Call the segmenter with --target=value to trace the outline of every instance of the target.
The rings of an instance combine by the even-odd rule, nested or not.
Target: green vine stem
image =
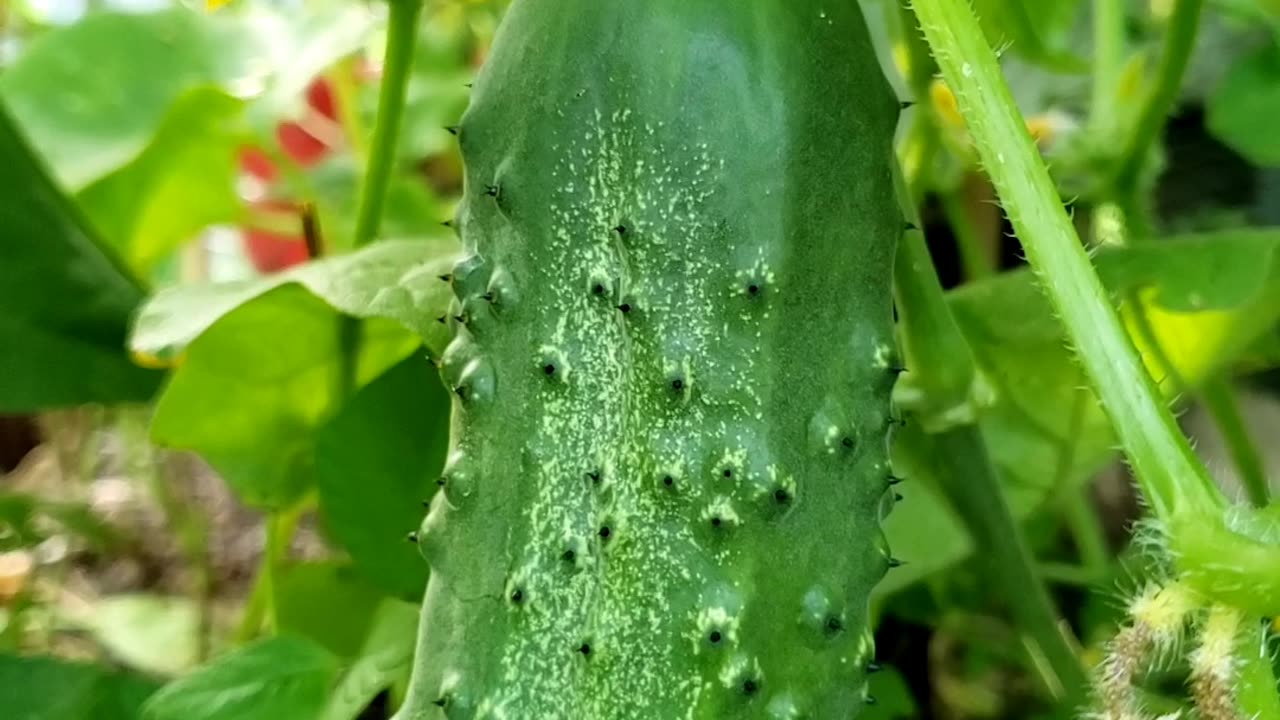
[[[377,237],[393,169],[417,38],[423,0],[389,0],[390,12],[377,117],[361,186],[353,248],[358,249],[369,244]],[[272,634],[277,627],[275,586],[279,571],[300,519],[301,509],[275,512],[268,516],[265,528],[265,547],[251,592],[235,634],[235,641],[243,643],[257,637],[264,623]],[[339,314],[337,329],[340,354],[334,408],[338,408],[356,391],[359,353],[363,338],[363,326],[360,319]],[[350,140],[353,152],[364,152],[357,114],[343,110],[344,132]],[[354,90],[346,82],[351,68],[337,68],[340,108],[355,108]]]
[[[901,341],[911,369],[911,385],[920,391],[921,400],[928,407],[916,407],[929,429],[940,429],[958,420],[963,423],[972,422],[975,415],[971,400],[977,373],[971,350],[950,313],[927,246],[916,209],[924,193],[923,183],[939,145],[937,127],[926,105],[920,104],[914,110],[915,116],[904,146],[904,170],[898,189],[900,200],[911,224],[899,242],[894,267],[894,292],[901,320]],[[927,47],[916,31],[908,12],[901,17],[903,36],[908,44],[910,69],[908,79],[913,93],[925,93],[933,67]]]
[[[971,216],[962,187],[939,194],[939,200],[943,213],[956,238],[964,276],[967,281],[978,281],[991,276],[995,271],[994,262]]]
[[[389,20],[377,114],[365,170],[362,181],[353,241],[353,248],[358,249],[374,241],[379,234],[388,190],[393,172],[418,34],[418,27],[423,5],[422,0],[389,0]],[[343,315],[340,319],[339,337],[342,359],[339,374],[339,400],[344,401],[355,392],[359,348],[362,343],[363,327],[359,320]]]
[[[1076,649],[1061,626],[1050,597],[1033,564],[1033,558],[1020,527],[1014,519],[977,424],[957,426],[929,437],[931,457],[945,458],[946,468],[939,468],[940,489],[974,540],[976,558],[982,575],[992,583],[1001,599],[1007,605],[1020,633],[1026,636],[1028,651],[1039,674],[1052,694],[1062,700],[1079,703],[1084,697],[1090,682]]]
[[[275,635],[279,627],[277,597],[276,591],[280,574],[288,555],[289,547],[307,504],[304,502],[291,509],[271,512],[267,517],[263,526],[264,548],[250,596],[234,636],[235,642],[242,644],[254,640],[265,627],[269,635]]]
[[[1031,265],[1062,322],[1131,462],[1142,493],[1167,541],[1167,548],[1187,582],[1213,599],[1261,614],[1280,613],[1280,548],[1266,539],[1277,523],[1275,518],[1225,511],[1227,502],[1195,455],[1138,356],[1091,264],[1016,106],[993,53],[982,33],[967,0],[915,0],[914,8],[943,75],[957,99],[962,114]]]
[[[412,67],[423,0],[389,0],[390,13],[377,115],[358,207],[353,245],[357,249],[375,240],[379,232],[386,196],[395,162],[395,158],[405,107],[408,83]]]
[[[1202,388],[1201,396],[1220,430],[1239,473],[1241,482],[1251,503],[1257,507],[1265,507],[1270,501],[1269,485],[1261,457],[1251,438],[1239,408],[1231,382],[1225,377],[1217,376],[1207,381]]]
[[[1194,47],[1204,0],[1177,0],[1168,22],[1168,27],[1155,82],[1143,104],[1138,118],[1129,133],[1114,181],[1115,192],[1124,211],[1131,235],[1146,239],[1151,234],[1145,209],[1139,206],[1141,172],[1154,142],[1158,139],[1167,116],[1174,106]]]
[[[1268,633],[1264,628],[1250,627],[1246,626],[1245,631],[1240,633],[1235,655],[1239,660],[1239,680],[1236,686],[1236,700],[1245,718],[1280,718],[1280,695],[1277,691],[1276,679],[1272,662],[1273,653],[1268,643]]]
[[[1148,502],[1158,517],[1166,520],[1187,510],[1214,510],[1224,504],[1143,366],[1090,262],[1001,74],[995,55],[985,40],[967,0],[915,0],[914,7],[944,77],[955,96],[981,156],[1031,264],[1062,321],[1129,454]]]
[[[1126,4],[1121,0],[1094,0],[1092,4],[1092,16],[1094,47],[1093,52],[1093,79],[1090,123],[1092,130],[1100,136],[1108,136],[1115,130],[1115,99],[1124,65]]]
[[[974,384],[981,382],[971,350],[948,307],[922,232],[909,228],[900,242],[895,263],[894,280],[903,346],[912,380],[928,401],[926,412],[939,408],[950,415],[925,441],[932,444],[928,457],[947,458],[947,467],[938,470],[940,489],[975,541],[983,575],[998,589],[1021,633],[1027,637],[1032,663],[1053,695],[1080,700],[1089,682],[1072,644],[1060,629],[1053,604],[1033,565],[1033,558],[1003,494],[998,477],[976,423]],[[937,128],[926,107],[918,107],[904,150],[909,159],[898,189],[911,222],[920,225],[916,209],[923,192],[923,180],[938,144]],[[914,92],[923,93],[933,69],[926,47],[915,30],[912,16],[904,11],[901,28],[910,45],[910,80]]]

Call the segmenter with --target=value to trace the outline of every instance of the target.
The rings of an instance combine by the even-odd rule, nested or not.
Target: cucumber
[[[456,394],[450,454],[436,499],[415,538],[431,567],[414,674],[400,719],[647,720],[749,718],[850,718],[863,706],[874,645],[867,620],[869,593],[892,563],[879,522],[894,500],[888,456],[891,388],[898,372],[891,303],[892,257],[905,223],[895,197],[892,139],[900,107],[879,65],[857,3],[817,0],[516,0],[508,12],[457,132],[465,164],[466,192],[455,221],[467,253],[449,278],[457,296],[449,319],[457,334],[440,361],[443,379]]]

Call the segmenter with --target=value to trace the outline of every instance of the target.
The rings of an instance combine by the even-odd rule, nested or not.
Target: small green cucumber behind
[[[888,456],[891,388],[898,372],[891,304],[892,258],[904,224],[894,193],[892,139],[900,107],[881,71],[857,2],[850,0],[515,0],[457,130],[466,167],[466,193],[456,222],[467,252],[453,273],[455,338],[441,360],[442,377],[455,394],[450,458],[417,542],[431,567],[414,675],[400,719],[638,720],[855,717],[864,704],[872,646],[867,597],[892,562],[878,522],[894,500]]]

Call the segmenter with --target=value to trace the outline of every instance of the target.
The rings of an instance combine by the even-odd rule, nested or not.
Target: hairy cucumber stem
[[[914,9],[944,76],[954,94],[980,154],[1027,255],[1099,395],[1134,467],[1145,498],[1158,518],[1166,522],[1183,513],[1219,510],[1225,502],[1182,434],[1138,356],[1090,262],[1025,125],[967,0],[915,0]]]
[[[1280,551],[1271,538],[1276,518],[1231,508],[1193,452],[1136,351],[1090,262],[1031,138],[967,0],[916,0],[914,8],[941,68],[1034,271],[1065,328],[1134,469],[1135,476],[1183,580],[1216,601],[1263,615],[1280,613]]]

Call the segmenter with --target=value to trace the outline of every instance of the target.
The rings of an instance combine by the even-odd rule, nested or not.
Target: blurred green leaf
[[[331,420],[319,430],[316,442],[316,473],[321,509],[329,534],[347,550],[363,573],[389,593],[404,598],[419,598],[427,580],[427,566],[414,545],[405,541],[406,534],[421,523],[424,502],[435,489],[447,448],[451,402],[435,368],[420,354],[413,354],[363,389]]]
[[[183,6],[154,13],[100,13],[39,36],[0,77],[0,92],[64,186],[76,191],[135,159],[149,143],[177,98],[193,88],[212,85],[235,86],[238,80],[254,76],[249,63],[254,42],[225,21]]]
[[[80,203],[97,227],[139,276],[146,276],[156,263],[207,226],[232,220],[240,213],[241,202],[234,189],[237,170],[238,120],[244,103],[212,87],[200,87],[183,94],[171,107],[152,140],[135,159],[109,175],[89,185],[80,194]]]
[[[145,704],[143,717],[149,720],[314,720],[322,709],[338,668],[338,659],[315,643],[295,636],[282,635],[254,643],[220,657],[194,672],[163,687]]]
[[[22,657],[0,654],[0,711],[7,720],[131,720],[138,717],[142,703],[158,688],[158,683],[138,675],[113,671],[105,667],[48,657]]]
[[[974,0],[974,8],[982,24],[983,29],[993,47],[1001,48],[1008,47],[1026,59],[1063,73],[1085,73],[1088,69],[1087,61],[1053,44],[1052,41],[1069,30],[1078,13],[1079,3],[1074,0],[1058,0],[1047,4],[1039,0]]]
[[[1025,519],[1059,489],[1082,483],[1115,457],[1116,441],[1109,423],[1072,356],[1048,303],[1027,270],[1006,274],[953,291],[947,299],[981,369],[995,390],[995,404],[984,412],[979,422],[1015,516]],[[1147,247],[1109,251],[1096,257],[1099,273],[1111,291],[1137,290],[1155,335],[1181,378],[1192,387],[1243,354],[1280,319],[1280,231],[1233,231],[1165,240]],[[894,469],[914,482],[901,487],[906,500],[889,518],[885,527],[896,556],[910,562],[886,578],[876,590],[882,597],[962,559],[973,549],[969,538],[932,488],[935,478],[948,470],[947,458],[938,454],[919,423],[911,423],[895,436]],[[1168,375],[1149,348],[1143,355],[1157,379]],[[1202,307],[1215,309],[1189,313],[1161,306],[1156,299],[1180,308]]]
[[[178,287],[165,290],[148,300],[136,318],[130,342],[133,351],[148,356],[171,359],[228,313],[276,288],[296,282],[344,314],[362,318],[383,317],[393,319],[424,338],[433,352],[441,351],[448,337],[447,329],[434,320],[448,304],[451,289],[438,278],[451,270],[457,245],[453,239],[389,240],[376,243],[354,253],[317,260],[281,273],[243,281]]]
[[[277,612],[281,631],[305,637],[318,643],[339,657],[348,658],[357,656],[369,631],[375,610],[384,597],[347,563],[335,561],[301,563],[284,568],[280,574],[276,591]]]
[[[330,697],[320,720],[354,720],[384,688],[408,679],[415,648],[419,610],[417,605],[387,598],[379,607],[357,661],[346,670]]]
[[[1165,309],[1177,312],[1191,312],[1236,308],[1256,298],[1272,278],[1275,252],[1280,248],[1280,231],[1265,229],[1246,229],[1187,236],[1164,242],[1139,244],[1120,251],[1104,251],[1098,263],[1098,270],[1107,287],[1113,291],[1154,288],[1156,293],[1152,300]]]
[[[37,545],[56,533],[64,532],[74,536],[100,552],[117,552],[126,541],[117,528],[111,526],[93,512],[85,503],[72,501],[53,501],[18,492],[0,492],[0,552]]]
[[[235,12],[207,13],[183,6],[147,13],[98,13],[38,37],[0,78],[0,92],[65,186],[76,191],[134,161],[152,141],[176,101],[193,90],[214,88],[250,101],[249,116],[265,128],[301,109],[305,88],[316,75],[366,42],[374,14],[367,7],[337,2],[311,4],[304,10],[279,10],[257,4]]]
[[[357,253],[311,263],[291,271],[253,281],[177,288],[160,293],[141,311],[132,340],[134,350],[142,354],[172,356],[186,345],[177,368],[158,402],[151,435],[158,444],[199,452],[249,505],[272,508],[285,508],[313,486],[314,431],[338,409],[343,363],[338,311],[366,319],[357,372],[357,387],[378,376],[417,349],[424,333],[436,352],[443,346],[446,328],[432,320],[447,308],[449,286],[436,277],[451,267],[452,242],[390,241],[370,246]]]
[[[198,613],[193,601],[187,598],[138,594],[107,597],[96,601],[76,613],[69,621],[90,632],[109,654],[119,661],[135,669],[156,675],[177,675],[193,667],[197,661]]]
[[[0,552],[36,545],[45,538],[45,534],[35,525],[37,500],[25,494],[9,493],[1,493],[0,498]]]
[[[1280,366],[1280,325],[1271,332],[1258,339],[1242,356],[1239,365],[1239,371],[1245,374],[1261,372]]]
[[[248,128],[272,144],[277,122],[301,114],[307,85],[337,60],[361,47],[368,39],[374,16],[369,8],[348,3],[320,3],[289,12],[258,4],[215,15],[180,6],[150,13],[100,13],[40,36],[0,78],[0,92],[66,189],[77,191],[91,219],[140,275],[205,226],[235,219],[240,208],[235,183],[238,166],[237,147],[249,139]]]
[[[5,196],[0,212],[0,346],[22,350],[0,353],[0,412],[29,412],[47,408],[97,402],[106,403],[143,401],[152,396],[161,379],[161,374],[134,366],[124,350],[128,317],[142,300],[142,288],[99,241],[70,203],[53,185],[16,130],[7,113],[0,106],[0,190]]]
[[[1259,166],[1280,166],[1280,135],[1275,132],[1274,119],[1280,116],[1280,45],[1272,43],[1238,59],[1209,99],[1207,121],[1208,128],[1217,138]]]
[[[913,696],[903,677],[895,668],[886,666],[876,673],[870,676],[868,682],[868,695],[876,699],[876,703],[862,710],[858,715],[863,720],[899,720],[916,717],[917,707]]]
[[[243,77],[238,85],[255,99],[249,108],[249,120],[263,131],[273,131],[279,120],[299,117],[306,106],[306,90],[313,80],[333,66],[337,61],[365,47],[378,24],[379,12],[367,5],[336,0],[321,0],[300,5],[274,8],[266,4],[255,4],[242,8],[240,14],[227,19],[243,35],[257,40],[251,56],[258,72]]]
[[[197,451],[216,469],[244,502],[257,507],[281,509],[293,504],[312,486],[313,431],[336,409],[344,368],[337,312],[297,284],[287,284],[263,294],[225,314],[194,341],[157,402],[151,430],[152,440],[163,446]],[[357,386],[380,374],[418,347],[419,339],[392,321],[376,319],[365,322],[357,375]]]

